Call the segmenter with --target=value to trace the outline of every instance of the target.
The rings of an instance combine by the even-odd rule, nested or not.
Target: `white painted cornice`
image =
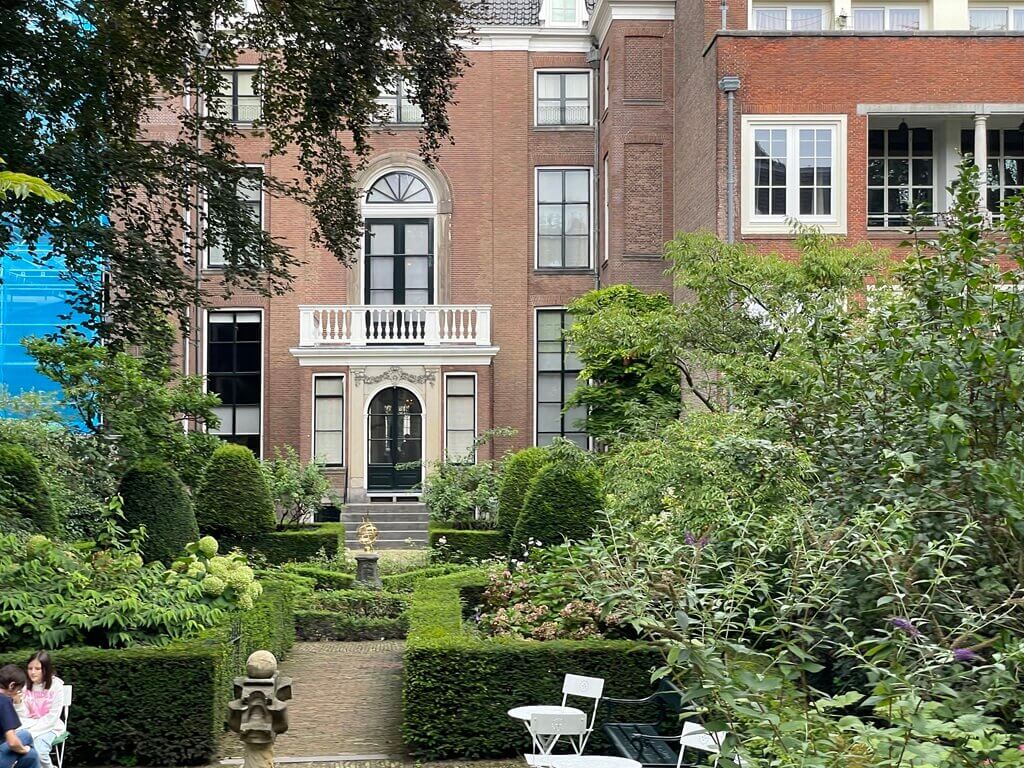
[[[296,358],[301,366],[368,366],[389,364],[400,365],[432,365],[436,366],[453,365],[490,365],[491,359],[500,351],[498,346],[449,346],[445,347],[399,346],[357,347],[336,345],[319,347],[299,347],[290,349],[290,353]]]
[[[673,21],[675,17],[675,0],[598,0],[590,19],[588,27],[590,33],[597,41],[599,48],[603,45],[604,39],[612,23],[617,20],[652,21]]]
[[[498,51],[528,51],[586,53],[590,47],[590,32],[586,27],[572,28],[558,27],[494,25],[478,27],[474,33],[475,40],[464,40],[464,47],[469,50]]]

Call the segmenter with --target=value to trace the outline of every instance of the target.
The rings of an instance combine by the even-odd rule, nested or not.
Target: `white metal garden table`
[[[556,734],[547,737],[538,738],[531,728],[530,721],[532,716],[536,714],[553,715],[566,715],[577,714],[585,716],[582,710],[572,707],[557,705],[532,705],[512,708],[507,713],[511,718],[522,721],[531,737],[544,754],[548,754],[560,737]],[[628,768],[625,766],[609,766],[609,768]],[[591,766],[588,768],[602,768],[599,766]]]
[[[574,755],[526,754],[525,758],[528,765],[532,768],[642,768],[642,763],[631,759],[617,756],[589,755]]]

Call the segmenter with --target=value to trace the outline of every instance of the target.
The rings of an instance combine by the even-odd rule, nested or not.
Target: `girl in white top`
[[[64,698],[64,683],[60,678],[55,676],[52,662],[47,652],[39,651],[30,658],[27,667],[28,682],[19,698],[15,700],[15,706],[24,728],[29,731],[33,738],[35,747],[39,755],[41,768],[53,768],[50,758],[51,744],[66,728],[61,716]]]

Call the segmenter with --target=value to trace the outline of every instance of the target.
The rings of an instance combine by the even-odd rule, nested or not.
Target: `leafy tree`
[[[42,179],[25,173],[19,173],[0,169],[0,200],[6,200],[9,194],[19,199],[33,195],[51,203],[64,202],[71,202],[70,198],[65,194],[54,189]],[[0,168],[6,164],[2,157],[0,157]]]
[[[135,355],[95,343],[73,330],[65,329],[55,338],[34,338],[24,342],[41,372],[60,385],[65,402],[72,407],[87,431],[99,437],[114,439],[119,457],[126,463],[149,456],[157,456],[171,463],[189,485],[196,485],[209,458],[219,441],[201,429],[204,425],[216,426],[218,422],[212,409],[220,402],[216,395],[204,392],[202,378],[197,376],[175,378],[170,364],[173,339],[169,324],[153,323],[147,344]],[[187,431],[182,427],[189,420],[200,428]]]
[[[62,0],[18,0],[0,7],[0,72],[0,152],[13,172],[37,175],[72,198],[57,218],[44,198],[12,196],[0,201],[0,249],[10,244],[15,229],[32,246],[47,234],[56,257],[66,264],[75,284],[74,305],[107,340],[149,332],[156,317],[185,313],[206,299],[194,280],[197,258],[211,242],[226,251],[225,293],[242,289],[270,295],[286,288],[298,259],[293,251],[260,229],[235,197],[236,185],[256,172],[243,167],[236,147],[243,133],[217,105],[224,71],[236,66],[242,50],[260,63],[256,84],[263,108],[252,129],[265,137],[266,155],[281,176],[265,173],[261,181],[268,194],[307,205],[315,225],[314,239],[343,262],[356,251],[360,227],[355,177],[385,110],[374,101],[382,87],[402,76],[425,118],[419,144],[426,157],[433,158],[449,131],[446,109],[466,60],[460,39],[469,21],[457,0],[419,0],[413,3],[373,0],[349,4],[311,0],[261,2],[257,14],[244,14],[242,0],[182,0],[178,2],[91,0],[70,4]],[[188,220],[191,250],[182,261],[182,225]],[[105,280],[117,288],[102,296]]]
[[[531,482],[512,538],[511,553],[517,555],[535,545],[549,545],[586,539],[591,535],[596,527],[603,504],[600,475],[590,463],[567,461],[552,461],[542,467]]]
[[[681,406],[680,374],[675,366],[657,357],[637,356],[622,346],[622,337],[609,337],[590,328],[591,323],[602,328],[614,317],[625,329],[643,315],[654,321],[674,314],[671,299],[661,294],[646,294],[629,285],[616,285],[592,291],[574,300],[569,306],[574,322],[566,335],[583,364],[578,385],[567,403],[567,407],[582,405],[587,408],[587,433],[608,444],[630,435],[650,434],[666,423],[678,417]]]
[[[58,532],[58,521],[55,514],[48,490],[40,472],[39,465],[32,455],[22,447],[11,444],[0,444],[0,508],[4,509],[6,517],[20,518],[30,523],[32,530],[46,534],[54,534]]]
[[[332,504],[336,502],[329,480],[325,475],[323,462],[316,460],[303,464],[294,448],[289,445],[281,449],[275,449],[275,458],[262,462],[261,467],[274,503],[277,521],[282,524],[299,524],[311,521],[315,512],[319,510],[325,499],[330,499]]]
[[[146,562],[161,561],[167,564],[183,554],[185,545],[198,540],[199,533],[191,501],[181,480],[170,465],[161,460],[150,459],[136,462],[122,478],[119,491],[122,499],[125,524],[134,529],[145,526],[145,536],[140,547],[140,553]]]
[[[253,453],[247,447],[231,444],[222,444],[213,454],[195,500],[195,512],[200,531],[204,534],[231,539],[246,539],[273,530],[276,524],[274,506],[266,479]]]
[[[512,538],[522,510],[524,501],[531,482],[539,471],[550,459],[544,448],[533,446],[519,451],[507,457],[504,461],[498,494],[496,524],[498,529],[504,533],[508,539]]]

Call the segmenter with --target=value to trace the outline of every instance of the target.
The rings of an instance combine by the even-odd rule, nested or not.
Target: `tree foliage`
[[[44,481],[37,460],[26,450],[20,446],[12,444],[0,444],[0,507],[5,511],[5,517],[19,518],[29,524],[30,529],[36,532],[53,535],[58,532],[59,526],[47,486]]]
[[[121,480],[119,491],[122,499],[125,524],[133,530],[145,526],[145,535],[139,550],[145,562],[161,561],[168,564],[182,555],[187,544],[198,540],[199,534],[191,501],[181,480],[170,465],[160,460],[150,459],[137,462],[129,468]]]
[[[465,62],[459,40],[468,21],[457,0],[420,0],[410,3],[376,0],[345,4],[323,0],[261,1],[258,13],[243,14],[243,0],[182,0],[178,2],[99,0],[15,0],[0,7],[0,152],[12,173],[38,176],[71,198],[56,211],[42,196],[8,195],[0,204],[0,249],[10,244],[15,231],[33,247],[45,234],[75,283],[73,304],[105,338],[138,336],[165,314],[184,315],[206,299],[194,281],[195,260],[210,243],[220,243],[226,255],[224,292],[280,293],[287,285],[299,260],[289,247],[260,229],[233,191],[255,172],[242,166],[237,142],[246,133],[216,108],[222,75],[243,60],[260,62],[256,87],[262,98],[262,113],[251,130],[264,138],[264,160],[274,159],[274,173],[262,174],[266,194],[306,205],[315,223],[314,240],[343,262],[355,252],[360,228],[355,177],[384,113],[374,98],[400,76],[424,114],[420,150],[432,158],[449,132],[446,110]],[[191,249],[182,261],[182,223],[188,221]],[[117,288],[104,294],[105,281]]]
[[[243,539],[274,530],[276,523],[274,506],[266,479],[253,453],[243,445],[222,444],[213,454],[195,498],[195,513],[201,533],[233,539]]]
[[[273,500],[278,523],[295,525],[310,522],[325,500],[336,501],[330,482],[324,473],[324,464],[316,459],[304,465],[293,447],[287,444],[283,449],[275,449],[274,458],[261,463],[261,467]]]

